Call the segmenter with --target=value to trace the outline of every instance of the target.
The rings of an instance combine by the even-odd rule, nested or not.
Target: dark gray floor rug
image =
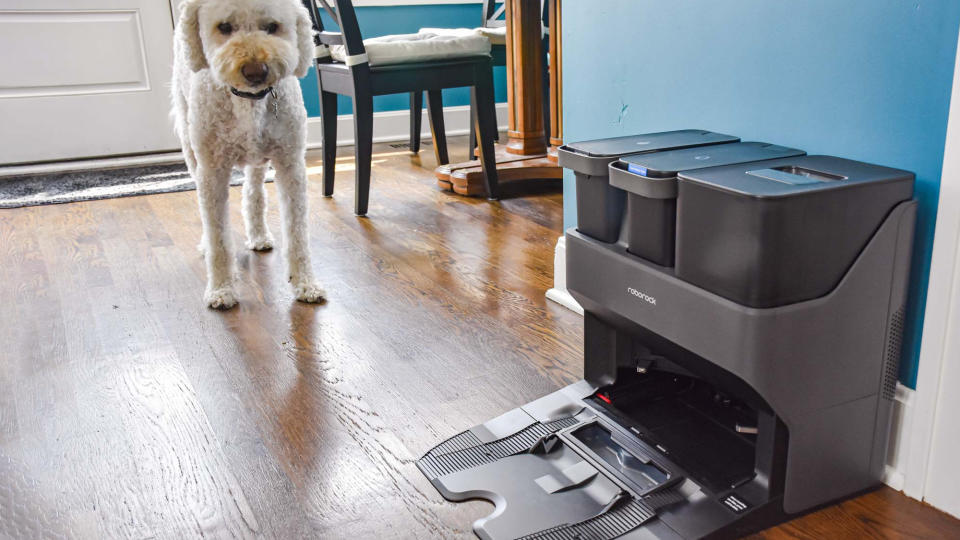
[[[0,177],[0,208],[12,208],[62,203],[191,190],[195,189],[195,184],[187,171],[184,163],[176,163],[138,167],[107,169]],[[230,185],[241,185],[243,177],[241,171],[234,170]],[[267,182],[273,179],[273,170],[268,170]]]

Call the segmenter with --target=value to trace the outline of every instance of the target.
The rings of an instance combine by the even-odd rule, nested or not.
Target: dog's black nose
[[[246,80],[253,84],[261,84],[266,80],[269,70],[267,64],[260,62],[253,62],[243,65],[241,70],[242,74]]]

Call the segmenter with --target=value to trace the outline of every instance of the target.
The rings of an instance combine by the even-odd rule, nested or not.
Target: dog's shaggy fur
[[[185,0],[174,44],[173,112],[186,163],[197,184],[203,231],[201,249],[205,255],[208,278],[204,299],[211,308],[228,309],[237,303],[234,275],[234,259],[229,240],[228,191],[231,169],[245,166],[242,207],[248,248],[259,251],[272,249],[273,241],[265,220],[266,196],[263,183],[268,162],[274,166],[284,225],[283,241],[296,298],[305,302],[320,302],[324,294],[313,277],[308,240],[305,154],[306,140],[306,114],[297,78],[305,75],[314,58],[313,31],[307,10],[296,0]],[[234,95],[230,90],[257,95],[273,87],[261,100]]]

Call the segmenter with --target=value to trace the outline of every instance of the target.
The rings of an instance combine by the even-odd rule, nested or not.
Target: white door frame
[[[956,392],[955,380],[942,385],[945,368],[960,360],[960,46],[958,46],[946,139],[933,250],[926,305],[916,391],[913,400],[911,427],[904,435],[909,438],[900,445],[907,451],[904,490],[908,496],[922,500],[929,495],[929,479],[936,475],[950,472],[934,470],[936,460],[932,460],[935,437],[943,437],[942,426],[938,421],[938,413],[956,418],[956,411],[941,411],[946,391]],[[960,512],[959,508],[941,508],[956,515]],[[930,501],[936,506],[938,501]]]

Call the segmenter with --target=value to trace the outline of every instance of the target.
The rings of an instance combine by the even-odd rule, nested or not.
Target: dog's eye
[[[267,32],[269,34],[276,34],[279,29],[279,24],[276,22],[270,22],[263,27],[263,30]]]
[[[233,31],[233,26],[228,22],[221,22],[217,27],[219,32],[224,35],[230,35]]]

